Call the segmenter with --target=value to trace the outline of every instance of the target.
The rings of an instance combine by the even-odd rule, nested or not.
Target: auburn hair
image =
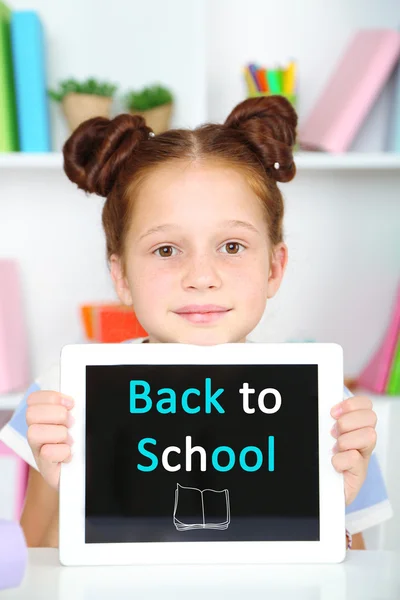
[[[295,176],[296,170],[293,158],[293,149],[296,139],[297,115],[290,102],[280,95],[247,98],[233,109],[223,124],[208,123],[193,129],[171,129],[156,136],[140,115],[121,114],[112,119],[97,116],[80,124],[67,140],[63,146],[64,168],[67,177],[81,189],[106,198],[102,215],[102,220],[106,238],[107,260],[114,253],[121,257],[125,266],[124,253],[126,235],[130,225],[132,208],[142,183],[162,164],[177,161],[198,161],[222,165],[241,172],[262,203],[264,209],[271,248],[283,241],[284,202],[277,182],[288,182]]]

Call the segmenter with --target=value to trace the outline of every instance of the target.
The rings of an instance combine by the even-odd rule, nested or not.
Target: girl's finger
[[[373,408],[372,402],[370,398],[366,396],[354,396],[344,400],[335,406],[331,410],[331,416],[336,419],[343,414],[344,414],[358,410],[366,409],[369,410]]]
[[[32,392],[27,399],[27,405],[30,406],[37,404],[58,404],[64,406],[68,409],[72,408],[74,405],[74,401],[72,397],[56,392],[44,391],[40,391]]]
[[[69,436],[67,427],[60,425],[38,424],[33,424],[28,429],[27,435],[28,441],[33,450],[39,451],[42,445],[47,444],[68,443]]]
[[[375,448],[377,436],[374,428],[370,427],[365,427],[367,428],[360,429],[343,434],[339,436],[334,447],[334,453],[341,453],[353,450],[358,451],[364,459],[369,456]]]
[[[41,448],[39,454],[39,458],[45,461],[52,463],[59,463],[69,461],[71,456],[71,449],[70,445],[66,444],[44,444]]]
[[[342,473],[348,471],[355,475],[359,476],[363,474],[366,467],[366,462],[358,450],[353,449],[347,451],[336,454],[332,457],[332,463],[336,471]]]
[[[29,426],[35,424],[43,424],[66,425],[73,423],[69,417],[70,413],[64,406],[57,404],[53,405],[39,404],[35,404],[27,407],[26,412],[26,421]]]
[[[377,421],[377,416],[374,411],[366,409],[362,409],[360,410],[344,414],[338,418],[331,431],[333,437],[337,437],[342,434],[367,427],[375,428]]]

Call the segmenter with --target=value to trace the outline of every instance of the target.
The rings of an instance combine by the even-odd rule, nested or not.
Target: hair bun
[[[296,141],[296,130],[298,119],[296,112],[291,104],[285,97],[278,95],[249,98],[238,104],[232,111],[225,122],[225,126],[241,130],[245,133],[247,139],[260,157],[268,174],[277,181],[284,182],[290,181],[294,177],[296,170],[293,158],[293,147]]]
[[[69,179],[84,191],[107,197],[111,190],[121,169],[134,150],[138,143],[148,138],[151,129],[147,127],[144,118],[138,115],[122,114],[110,120],[103,117],[96,117],[82,122],[66,141],[63,148],[64,162],[64,170]]]

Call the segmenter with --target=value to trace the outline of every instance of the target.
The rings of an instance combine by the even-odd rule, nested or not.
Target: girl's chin
[[[232,339],[232,335],[221,331],[197,330],[193,332],[185,332],[179,333],[177,332],[173,335],[163,335],[158,338],[150,336],[150,343],[179,343],[204,346],[228,343],[236,343],[245,342],[246,338],[238,339]]]

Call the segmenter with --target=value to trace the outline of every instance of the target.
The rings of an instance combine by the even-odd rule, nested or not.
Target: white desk
[[[17,589],[0,592],[0,600],[93,600],[152,599],[169,600],[244,600],[289,600],[400,600],[400,554],[386,551],[350,551],[345,562],[338,565],[245,566],[107,567],[61,567],[58,561],[58,551],[53,549],[30,549],[29,554],[29,564],[22,585]]]

